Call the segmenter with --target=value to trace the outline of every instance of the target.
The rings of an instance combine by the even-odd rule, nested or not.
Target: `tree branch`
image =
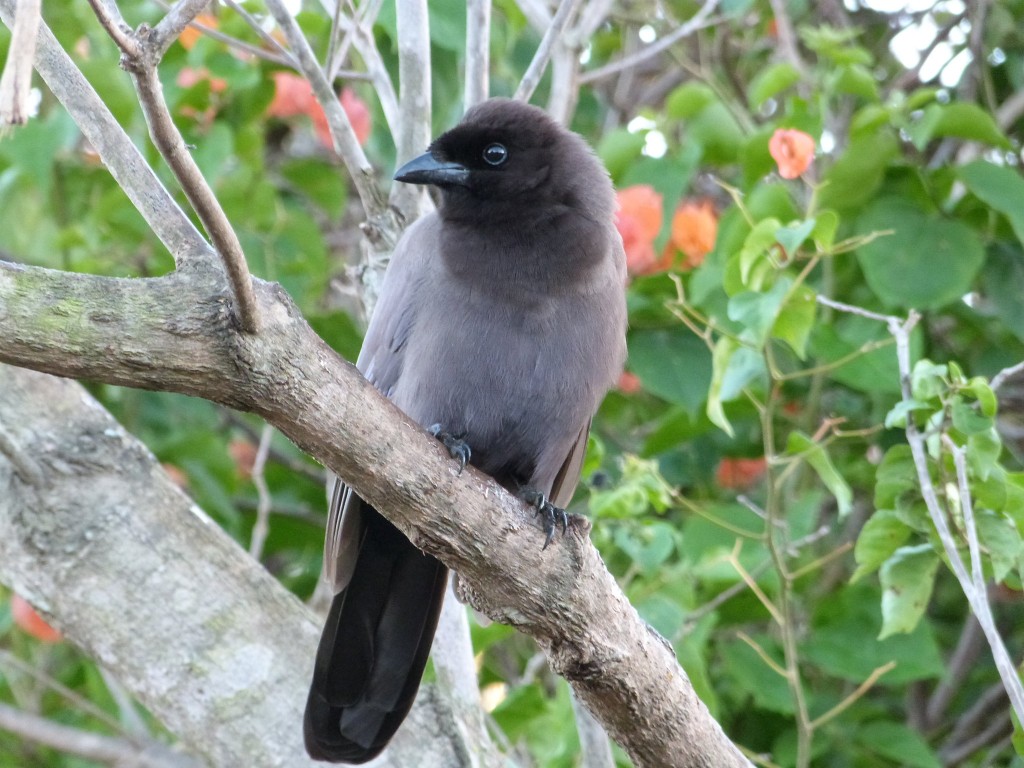
[[[99,761],[136,766],[140,768],[199,768],[199,763],[191,757],[175,752],[164,746],[155,742],[140,746],[126,739],[111,737],[85,731],[49,720],[0,703],[0,729],[16,734],[29,741],[81,757]]]
[[[367,215],[370,220],[381,217],[386,208],[385,200],[376,186],[374,170],[358,142],[350,121],[342,108],[334,91],[327,79],[302,31],[281,0],[267,0],[267,6],[286,38],[303,75],[309,81],[315,96],[325,112],[335,148],[348,170]]]
[[[88,141],[100,155],[109,171],[161,241],[173,255],[179,267],[196,258],[209,258],[209,246],[157,178],[153,171],[91,86],[54,37],[45,23],[40,24],[35,66],[47,85],[73,118]],[[12,26],[16,0],[0,0],[0,18],[8,27]]]
[[[431,66],[428,10],[426,0],[398,0],[396,11],[399,61],[400,104],[399,131],[396,137],[397,163],[402,164],[425,151],[432,138],[431,101]],[[399,211],[405,221],[410,223],[420,216],[429,205],[425,187],[418,185],[396,184],[391,186],[390,201]]]
[[[123,21],[111,16],[102,0],[89,0],[101,24],[122,50],[122,65],[131,74],[154,144],[172,171],[202,223],[224,265],[233,289],[239,326],[247,333],[257,333],[260,323],[247,264],[238,238],[220,205],[191,155],[167,108],[157,70],[159,60],[170,44],[206,3],[199,0],[183,0],[154,28],[140,27],[139,33],[126,33],[122,27]]]
[[[37,369],[110,383],[181,392],[257,413],[340,475],[419,546],[459,572],[462,592],[479,610],[532,636],[548,655],[552,669],[569,680],[576,693],[638,765],[735,766],[748,764],[713,720],[668,647],[639,618],[587,538],[588,523],[577,518],[570,532],[545,551],[532,515],[522,502],[472,468],[459,475],[445,450],[374,390],[351,365],[343,362],[309,328],[279,287],[255,281],[265,327],[258,336],[232,334],[227,324],[223,293],[212,270],[183,272],[148,280],[100,278],[0,263],[0,301],[8,330],[0,339],[0,360]],[[261,629],[252,626],[242,637],[262,637]],[[11,572],[33,569],[23,559]],[[199,584],[218,583],[204,575],[194,579]],[[53,333],[55,321],[66,331]],[[67,535],[84,525],[78,520]]]
[[[312,614],[211,521],[170,480],[147,449],[128,434],[76,383],[0,364],[0,420],[11,432],[13,449],[46,467],[46,480],[37,486],[15,478],[5,451],[0,458],[0,580],[28,598],[90,656],[117,672],[128,688],[187,745],[213,768],[276,768],[313,765],[302,746],[302,712],[319,626]],[[467,768],[452,716],[426,686],[388,753],[390,768]]]
[[[714,25],[718,21],[709,17],[718,5],[720,0],[707,0],[693,17],[666,36],[633,54],[624,57],[616,61],[582,74],[580,78],[580,85],[588,84],[636,66],[667,50],[681,40],[699,30]]]
[[[467,109],[487,99],[489,95],[489,55],[492,0],[467,0],[466,56],[463,107]]]
[[[561,0],[559,7],[546,31],[530,64],[514,94],[513,98],[522,101],[529,101],[541,78],[546,68],[556,41],[562,33],[569,21],[575,14],[582,0]]]
[[[7,130],[8,126],[24,124],[28,120],[32,65],[36,46],[37,34],[41,19],[40,0],[26,0],[18,5],[16,18],[12,31],[11,43],[0,80],[0,131]]]

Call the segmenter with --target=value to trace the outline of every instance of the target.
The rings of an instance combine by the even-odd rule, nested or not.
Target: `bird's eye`
[[[498,166],[504,163],[508,157],[508,150],[503,144],[497,143],[493,143],[484,148],[482,155],[485,162],[492,166]]]

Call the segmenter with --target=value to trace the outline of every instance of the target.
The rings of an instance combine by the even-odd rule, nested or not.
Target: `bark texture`
[[[345,479],[421,547],[458,572],[465,594],[477,609],[534,637],[547,653],[553,669],[568,679],[579,697],[639,766],[731,766],[748,764],[701,703],[669,646],[640,619],[588,540],[589,523],[577,518],[567,535],[542,551],[542,535],[527,507],[484,476],[470,469],[459,475],[444,449],[390,404],[316,336],[278,286],[256,281],[255,288],[264,325],[260,335],[241,335],[232,327],[222,283],[213,272],[191,267],[163,278],[123,280],[70,274],[0,263],[0,361],[58,374],[195,395],[257,413]],[[51,550],[75,531],[111,527],[101,520],[48,535]]]

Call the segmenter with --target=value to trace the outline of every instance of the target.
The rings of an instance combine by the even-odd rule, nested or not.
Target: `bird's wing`
[[[563,508],[567,507],[571,500],[579,481],[585,456],[591,422],[588,420],[574,442],[567,456],[555,478],[550,494],[550,501],[557,506]]]
[[[406,230],[395,249],[383,281],[378,301],[367,330],[356,366],[378,391],[389,398],[400,377],[404,360],[405,346],[415,318],[417,292],[424,273],[429,266],[423,256],[423,242],[434,237],[439,222],[435,214],[421,218]],[[337,592],[345,588],[351,578],[362,535],[362,500],[339,478],[335,483],[329,508],[324,551],[324,578]]]

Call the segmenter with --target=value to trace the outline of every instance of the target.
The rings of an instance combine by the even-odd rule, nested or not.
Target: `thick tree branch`
[[[226,320],[224,289],[214,272],[195,270],[149,280],[123,280],[68,274],[36,268],[0,264],[0,311],[10,332],[0,337],[0,360],[53,373],[194,395],[257,413],[352,484],[364,498],[386,514],[417,545],[457,571],[466,596],[482,611],[531,635],[546,652],[554,670],[568,679],[579,697],[639,765],[726,766],[748,765],[701,703],[668,645],[650,630],[624,596],[586,536],[588,523],[578,518],[568,533],[545,551],[531,512],[517,499],[474,470],[459,474],[443,449],[374,390],[351,365],[343,362],[314,334],[278,287],[256,281],[265,327],[258,336],[233,334]]]
[[[175,487],[145,447],[126,432],[76,383],[0,364],[0,419],[11,436],[0,452],[0,580],[28,598],[95,660],[115,671],[130,690],[184,742],[213,768],[279,768],[311,765],[301,741],[301,717],[320,622]],[[446,768],[466,766],[453,717],[428,686],[389,751],[389,768]],[[35,484],[18,476],[11,463],[18,455],[45,468],[44,480]]]

